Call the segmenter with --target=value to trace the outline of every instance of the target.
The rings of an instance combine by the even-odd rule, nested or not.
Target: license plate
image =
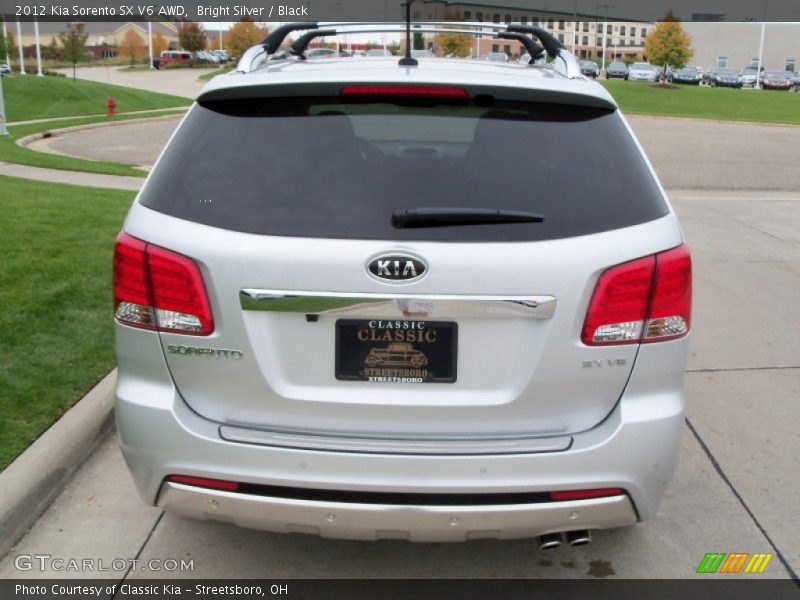
[[[405,320],[357,320],[344,319],[336,321],[336,361],[335,370],[336,378],[340,380],[397,383],[452,383],[456,381],[457,323],[449,322]]]

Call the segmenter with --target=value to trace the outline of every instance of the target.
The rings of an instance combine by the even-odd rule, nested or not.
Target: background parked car
[[[484,55],[483,60],[494,62],[508,62],[509,58],[505,52],[491,52]]]
[[[713,75],[709,77],[709,85],[716,87],[723,87],[742,88],[742,81],[738,73],[735,69],[727,68],[719,68],[714,71]]]
[[[699,84],[702,78],[702,72],[696,67],[689,66],[676,70],[669,78],[669,80],[675,83]]]
[[[716,74],[719,69],[720,68],[714,67],[708,69],[702,74],[701,84],[711,85],[711,80]]]
[[[742,70],[740,74],[740,78],[743,86],[751,87],[755,87],[756,82],[758,78],[758,70],[755,68],[749,67]]]
[[[0,75],[4,75],[9,74],[11,73],[11,69],[7,63],[0,63]]]
[[[435,57],[434,53],[430,50],[424,49],[416,49],[411,51],[411,56],[414,58],[430,58]]]
[[[305,51],[304,56],[310,59],[318,59],[337,58],[338,54],[336,50],[331,48],[321,47],[316,48],[312,48]]]
[[[218,49],[216,50],[211,50],[210,53],[218,57],[221,63],[225,63],[230,62],[231,59],[226,50]]]
[[[597,65],[594,61],[580,61],[580,67],[581,73],[585,76],[590,77],[596,79],[599,74],[599,69]]]
[[[761,76],[761,85],[763,89],[788,90],[792,87],[791,74],[785,71],[764,71]]]
[[[627,66],[622,62],[614,61],[616,62],[612,62],[607,66],[605,75],[606,79],[619,78],[627,80],[629,71]]]
[[[658,78],[658,70],[652,65],[645,62],[635,62],[628,70],[628,80],[633,81],[646,81],[655,82]]]
[[[212,64],[221,64],[221,60],[219,56],[211,52],[203,51],[198,51],[195,56],[196,59],[201,61],[208,62]]]
[[[193,55],[191,52],[181,51],[175,51],[169,50],[161,53],[158,63],[155,67],[162,68],[168,64],[174,62],[188,61],[193,59]]]
[[[373,57],[392,56],[392,53],[387,49],[371,49],[366,51],[365,56],[368,57]]]

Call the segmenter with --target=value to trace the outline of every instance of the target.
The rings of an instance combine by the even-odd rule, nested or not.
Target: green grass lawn
[[[37,182],[0,176],[0,210],[2,214],[2,234],[0,240],[0,350],[3,359],[0,363],[0,469],[5,467],[114,366],[112,311],[111,265],[114,240],[133,198],[134,193]]]
[[[210,72],[204,74],[198,77],[198,79],[203,81],[207,81],[217,76],[233,71],[236,67],[231,66],[227,67],[220,68]]]
[[[106,100],[110,95],[116,99],[118,113],[133,111],[187,106],[191,104],[190,99],[136,89],[62,77],[25,75],[25,76],[3,77],[3,89],[5,98],[6,118],[8,122],[50,118],[100,114],[106,112]]]
[[[0,137],[0,160],[15,163],[54,169],[80,171],[105,174],[143,177],[147,174],[136,166],[113,162],[97,161],[41,152],[17,145],[15,141],[31,134],[78,125],[111,121],[106,117],[83,117],[23,125],[8,126],[9,136]],[[120,115],[114,118],[115,121],[139,119],[155,115]],[[173,113],[167,112],[158,114],[180,114],[183,110],[178,110]]]
[[[599,80],[614,97],[624,112],[628,114],[654,115],[722,120],[791,124],[800,124],[800,93],[792,93],[780,91],[762,91],[747,89],[713,88],[705,86],[676,85],[674,89],[659,89],[646,82],[634,82],[615,80]]]

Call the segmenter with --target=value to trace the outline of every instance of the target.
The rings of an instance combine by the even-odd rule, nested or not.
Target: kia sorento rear
[[[608,93],[585,79],[562,79],[543,70],[434,59],[404,70],[393,61],[298,63],[214,79],[182,122],[130,210],[114,254],[118,372],[116,418],[124,455],[144,501],[195,518],[224,520],[248,527],[353,539],[393,538],[432,541],[543,536],[544,546],[588,541],[587,530],[628,525],[653,517],[677,460],[683,421],[683,380],[690,323],[691,266],[679,224],[641,149]]]

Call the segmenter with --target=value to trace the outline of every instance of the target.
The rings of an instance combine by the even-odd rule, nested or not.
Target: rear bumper
[[[349,503],[291,499],[206,489],[169,482],[164,484],[157,504],[161,508],[198,519],[224,520],[243,527],[288,533],[304,533],[333,538],[362,540],[397,539],[420,542],[454,542],[475,539],[505,539],[536,536],[548,533],[579,529],[608,528],[635,524],[637,517],[629,497],[624,495],[586,500],[527,504],[444,506]]]
[[[465,540],[474,537],[528,537],[547,532],[624,526],[654,517],[677,462],[684,423],[682,383],[687,339],[642,346],[623,397],[604,421],[588,431],[572,434],[572,443],[566,449],[514,454],[473,454],[469,455],[361,453],[260,445],[222,438],[219,425],[192,412],[177,393],[162,357],[157,334],[141,330],[125,336],[125,353],[120,352],[116,400],[116,419],[122,451],[141,496],[147,503],[199,518],[227,521],[249,527],[282,532],[301,531],[326,536],[361,539],[392,537],[433,541]],[[627,496],[579,501],[502,505],[481,502],[479,506],[420,506],[308,501],[218,491],[164,482],[172,473],[263,485],[306,489],[441,494],[533,492],[615,487],[626,490]],[[163,367],[155,368],[153,356],[159,356]]]

